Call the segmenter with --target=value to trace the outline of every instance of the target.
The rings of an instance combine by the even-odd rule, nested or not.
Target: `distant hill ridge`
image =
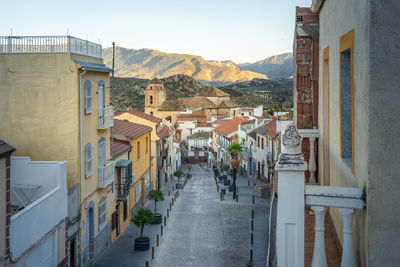
[[[267,75],[246,70],[242,70],[233,62],[229,60],[225,61],[208,61],[199,56],[185,54],[165,53],[160,51],[149,49],[141,49],[137,50],[120,47],[116,47],[115,56],[115,74],[120,77],[132,77],[146,79],[171,77],[170,76],[181,74],[190,76],[199,81],[212,82],[231,83],[251,80],[255,78],[264,79],[268,79]],[[111,68],[112,62],[112,48],[104,48],[103,53],[104,63]]]

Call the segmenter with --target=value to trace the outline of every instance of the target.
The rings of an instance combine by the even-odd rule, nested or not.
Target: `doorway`
[[[89,236],[89,257],[90,261],[93,260],[94,256],[94,211],[92,207],[90,207],[88,211],[88,215],[87,222],[88,225],[87,229]]]

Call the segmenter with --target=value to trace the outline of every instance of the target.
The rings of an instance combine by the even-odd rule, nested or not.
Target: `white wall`
[[[11,217],[10,234],[10,248],[13,261],[19,257],[48,233],[52,229],[67,217],[67,180],[66,162],[31,162],[29,157],[11,157],[11,182],[16,181],[21,184],[40,184],[39,191],[43,194],[32,203]]]

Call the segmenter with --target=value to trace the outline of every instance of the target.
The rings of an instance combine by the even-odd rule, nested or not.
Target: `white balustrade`
[[[318,133],[319,133],[318,129],[299,129],[299,133],[303,142],[304,137],[309,139],[309,150],[310,152],[308,166],[308,170],[310,174],[309,181],[310,184],[316,184],[316,174],[315,176],[316,171],[315,142],[316,138],[318,138]]]
[[[105,166],[98,166],[98,188],[105,188],[109,185],[114,181],[114,163],[113,161],[109,161]]]
[[[325,218],[326,212],[328,207],[338,208],[343,217],[343,236],[342,267],[351,267],[355,265],[352,232],[353,234],[353,215],[355,209],[363,209],[365,206],[365,202],[362,198],[362,188],[322,186],[312,185],[304,185],[305,176],[304,171],[308,168],[304,162],[304,158],[300,151],[300,135],[304,138],[310,138],[310,160],[308,169],[310,172],[310,183],[315,183],[315,166],[314,143],[318,133],[318,129],[302,130],[297,131],[294,124],[289,124],[282,135],[283,152],[279,157],[276,167],[278,174],[277,236],[277,254],[278,266],[304,266],[304,213],[305,205],[310,205],[315,217],[315,229],[314,248],[311,267],[326,267],[327,263],[325,249],[324,230]]]
[[[98,109],[98,120],[97,129],[105,129],[109,128],[113,126],[113,114],[114,116],[113,106],[106,106],[108,107]]]

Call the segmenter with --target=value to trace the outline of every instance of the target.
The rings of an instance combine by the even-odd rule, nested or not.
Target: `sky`
[[[11,31],[13,35],[64,35],[68,33],[73,36],[102,44],[103,48],[110,47],[113,41],[119,46],[136,49],[149,48],[170,53],[179,53],[199,55],[208,60],[232,60],[237,63],[252,62],[271,56],[292,51],[293,36],[295,17],[295,6],[301,6],[310,7],[312,0],[157,0],[96,0],[77,1],[51,0],[21,0],[2,2],[0,21],[0,35],[10,35]]]

